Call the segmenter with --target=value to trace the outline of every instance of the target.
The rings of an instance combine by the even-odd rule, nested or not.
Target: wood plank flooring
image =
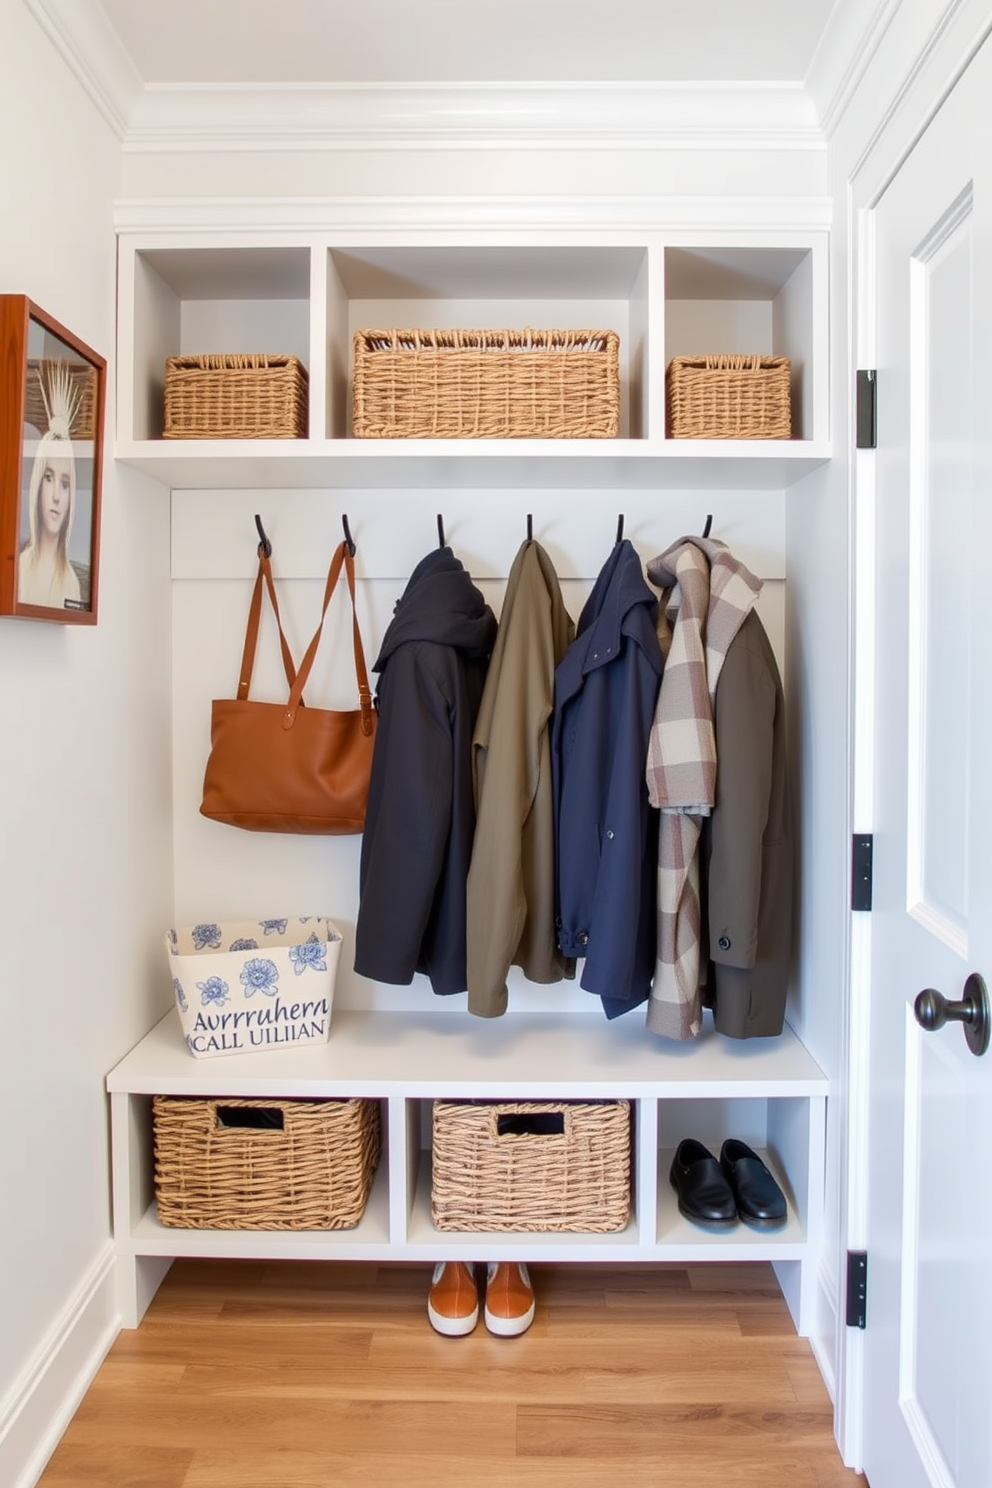
[[[844,1469],[833,1440],[831,1405],[807,1343],[797,1337],[770,1267],[763,1264],[676,1266],[539,1265],[532,1268],[538,1308],[533,1327],[519,1339],[494,1339],[481,1324],[467,1339],[444,1339],[433,1332],[426,1318],[427,1265],[177,1261],[138,1330],[120,1334],[40,1480],[40,1488],[603,1488],[614,1480],[627,1488],[864,1488],[865,1479]]]

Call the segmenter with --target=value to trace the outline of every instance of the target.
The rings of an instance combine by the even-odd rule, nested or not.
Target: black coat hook
[[[444,548],[446,545],[443,518],[442,514],[437,514],[437,527],[439,548]]]
[[[707,514],[702,535],[704,539],[710,536],[712,525],[712,514]]]
[[[270,558],[272,554],[272,545],[266,534],[259,514],[255,514],[254,519],[258,534],[260,539],[259,546],[259,552],[264,554],[265,558]]]
[[[618,519],[616,538],[616,542],[619,543],[623,540],[624,526],[624,514],[619,514]]]
[[[532,514],[527,514],[526,524],[527,536],[528,541],[533,541],[533,519]]]
[[[342,521],[344,536],[350,556],[354,558],[356,551],[356,546],[352,538],[350,530],[348,516],[343,513]]]

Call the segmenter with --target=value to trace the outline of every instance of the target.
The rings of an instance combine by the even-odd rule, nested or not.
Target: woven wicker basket
[[[787,439],[791,438],[790,360],[782,357],[734,355],[675,356],[668,367],[666,377],[668,433],[671,438],[758,439]]]
[[[433,1109],[432,1221],[439,1231],[620,1231],[628,1222],[631,1198],[630,1139],[630,1102],[621,1100],[604,1102],[522,1103],[435,1101]]]
[[[359,438],[616,438],[619,428],[619,338],[614,331],[525,330],[364,330],[354,335],[353,432]]]
[[[355,1227],[364,1212],[381,1150],[380,1108],[374,1100],[284,1100],[159,1097],[153,1098],[155,1181],[159,1220],[163,1225],[197,1229],[270,1230],[330,1230]]]
[[[306,437],[308,426],[308,373],[296,356],[257,354],[173,355],[166,362],[164,438],[176,439],[286,439]]]

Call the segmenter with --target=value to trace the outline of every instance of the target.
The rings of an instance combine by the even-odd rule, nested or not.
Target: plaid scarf
[[[757,599],[762,584],[717,540],[686,537],[647,564],[647,577],[664,592],[659,607],[659,638],[667,657],[649,740],[646,777],[651,804],[660,809],[657,897],[657,954],[655,975],[646,1018],[648,1030],[683,1042],[696,1036],[701,1026],[702,933],[699,888],[699,843],[703,817],[710,814],[716,802],[717,763],[713,712],[717,685],[728,647]]]

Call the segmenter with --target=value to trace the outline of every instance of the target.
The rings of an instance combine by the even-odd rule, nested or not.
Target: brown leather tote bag
[[[259,547],[259,569],[251,599],[237,698],[212,701],[211,746],[204,777],[201,813],[212,819],[249,830],[309,834],[349,834],[363,831],[376,723],[355,605],[354,561],[347,542],[342,542],[332,559],[327,578],[320,621],[297,671],[283,632],[270,564],[263,547]],[[346,574],[352,609],[354,660],[360,706],[354,711],[329,711],[305,706],[303,694],[320,642],[324,620],[343,566]],[[290,692],[286,704],[253,701],[248,697],[259,629],[263,587],[269,596],[279,630],[281,652]]]

